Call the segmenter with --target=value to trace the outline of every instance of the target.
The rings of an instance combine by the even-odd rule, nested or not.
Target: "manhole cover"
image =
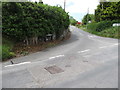
[[[85,62],[89,62],[86,60],[82,61]]]
[[[54,65],[55,66],[45,67],[45,68],[49,73],[54,74],[63,72],[65,71],[60,68]]]
[[[65,65],[65,67],[71,67],[71,65]]]

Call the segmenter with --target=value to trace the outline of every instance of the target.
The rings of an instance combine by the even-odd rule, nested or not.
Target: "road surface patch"
[[[55,74],[60,73],[65,71],[55,65],[53,66],[43,68],[45,69],[51,74]]]
[[[65,65],[65,67],[71,67],[71,65]]]

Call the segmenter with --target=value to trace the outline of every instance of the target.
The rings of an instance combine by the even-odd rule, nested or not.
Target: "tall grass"
[[[10,41],[7,39],[3,38],[2,40],[3,42],[1,46],[0,45],[0,50],[2,50],[2,53],[1,52],[0,54],[3,54],[0,56],[2,56],[2,60],[5,60],[10,58],[16,55],[12,52],[12,49],[14,44]]]
[[[98,33],[98,35],[106,37],[116,38],[120,39],[120,25],[119,27],[115,26],[117,27],[112,27],[104,30]]]
[[[114,21],[104,21],[96,23],[91,23],[86,26],[87,27],[83,29],[83,30],[88,32],[94,34],[105,37],[116,38],[120,39],[120,26],[118,27],[119,26],[114,27],[112,26],[114,22],[115,23],[120,23],[120,21],[112,20]],[[84,27],[80,26],[82,27],[78,27],[82,29]]]

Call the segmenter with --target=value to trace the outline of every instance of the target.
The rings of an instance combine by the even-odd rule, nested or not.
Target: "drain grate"
[[[46,69],[50,74],[54,74],[64,72],[64,70],[63,70],[55,65],[53,66],[43,68]]]

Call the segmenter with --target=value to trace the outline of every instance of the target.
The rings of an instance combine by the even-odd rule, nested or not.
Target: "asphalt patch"
[[[45,69],[51,74],[55,74],[60,73],[65,71],[55,65],[53,66],[43,68]]]

